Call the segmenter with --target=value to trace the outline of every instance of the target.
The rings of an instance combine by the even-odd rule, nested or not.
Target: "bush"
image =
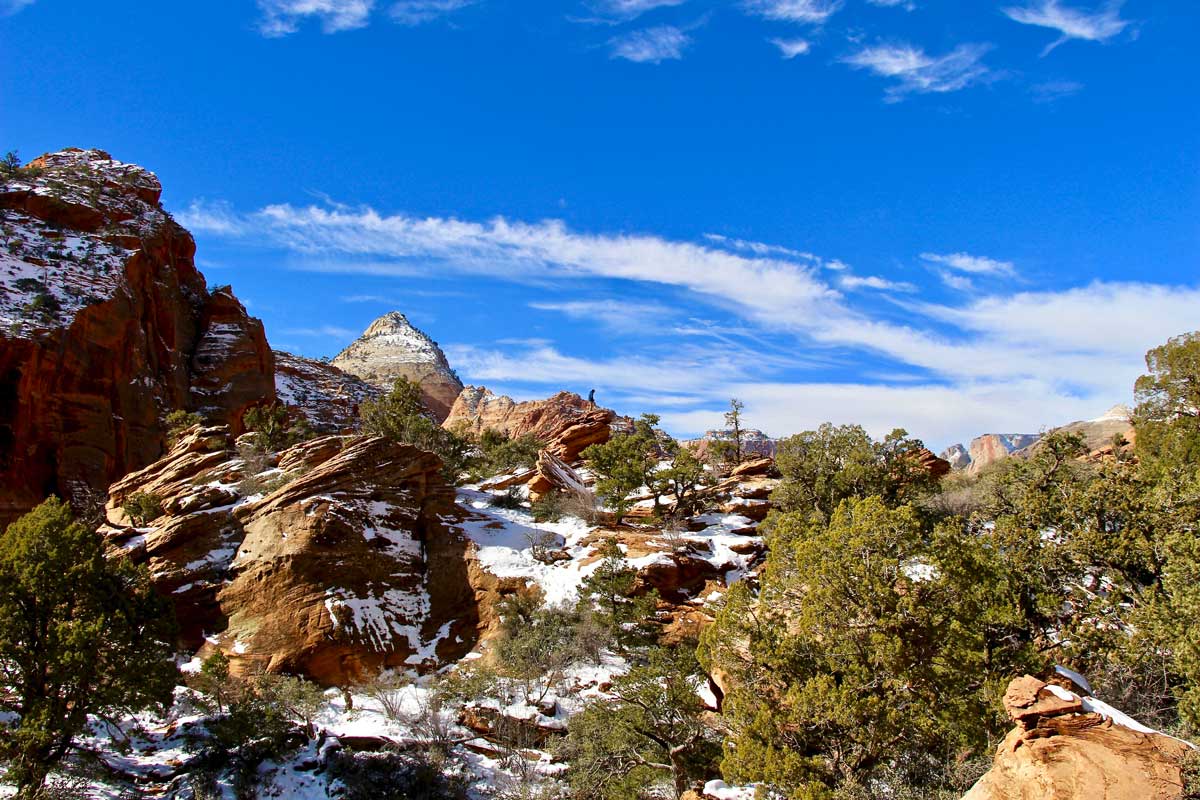
[[[129,518],[135,527],[143,527],[164,514],[161,499],[155,494],[144,492],[137,492],[127,497],[121,505],[122,510]]]
[[[466,784],[461,778],[449,775],[427,759],[417,754],[392,752],[360,753],[348,750],[339,750],[330,757],[329,772],[333,782],[331,796],[347,800],[467,800]]]
[[[476,443],[477,453],[471,465],[472,478],[478,480],[493,476],[512,473],[531,468],[535,465],[540,450],[546,445],[531,434],[526,434],[514,439],[503,433],[492,429],[486,429],[479,437]]]
[[[442,474],[448,483],[457,484],[469,464],[471,445],[467,440],[441,427],[432,419],[422,403],[420,386],[407,378],[402,377],[397,379],[390,393],[375,401],[365,401],[359,406],[360,426],[363,433],[384,437],[434,453],[443,460]]]
[[[167,427],[167,440],[172,444],[178,441],[186,430],[194,426],[203,424],[203,419],[197,412],[190,412],[180,409],[176,409],[168,414],[165,419]]]
[[[531,513],[536,522],[558,522],[565,514],[563,493],[557,490],[552,490],[544,494],[531,504]]]
[[[265,452],[274,453],[285,449],[308,439],[313,435],[303,417],[293,418],[286,406],[278,403],[256,406],[246,411],[243,416],[243,425],[246,431],[256,433],[255,446]]]

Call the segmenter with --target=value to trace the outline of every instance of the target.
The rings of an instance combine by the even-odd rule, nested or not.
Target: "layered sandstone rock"
[[[479,618],[476,590],[502,589],[473,570],[467,541],[454,526],[460,515],[451,490],[440,480],[440,461],[435,455],[376,437],[323,437],[296,446],[252,468],[238,454],[228,428],[192,428],[165,458],[113,485],[107,507],[108,524],[101,529],[111,544],[148,566],[158,589],[174,601],[186,647],[224,650],[238,672],[260,668],[306,675],[325,684],[345,684],[388,666],[424,667],[457,659],[474,644]],[[163,515],[134,529],[121,505],[136,492],[159,497]]]
[[[421,385],[424,402],[439,422],[445,420],[464,386],[451,369],[443,352],[433,340],[412,325],[403,314],[393,311],[375,320],[363,333],[332,360],[334,366],[382,389],[389,389],[397,378],[403,377]]]
[[[348,439],[345,449],[266,497],[234,511],[246,534],[230,567],[232,579],[217,597],[229,620],[216,645],[232,652],[238,660],[261,665],[269,671],[299,672],[323,683],[341,684],[385,668],[443,663],[465,655],[474,639],[477,612],[465,561],[466,541],[442,521],[454,514],[454,495],[440,479],[441,462],[435,455],[376,437]]]
[[[342,370],[330,363],[306,358],[281,351],[275,351],[275,384],[277,397],[282,402],[300,410],[312,430],[321,433],[346,433],[357,429],[359,405],[364,401],[376,399],[384,393],[382,389]]]
[[[581,451],[592,444],[607,442],[614,432],[632,430],[632,421],[609,409],[594,406],[575,393],[561,392],[545,400],[517,402],[506,396],[498,396],[483,387],[468,386],[459,395],[444,423],[444,427],[476,433],[491,429],[515,438],[525,435],[532,435],[546,444],[546,449],[568,464],[577,462]]]
[[[159,203],[161,185],[150,171],[117,161],[101,151],[68,149],[36,159],[24,174],[0,182],[0,524],[54,493],[79,501],[91,491],[103,491],[111,481],[154,460],[162,453],[166,413],[179,408],[202,411],[214,422],[237,424],[248,405],[274,399],[272,358],[261,327],[227,290],[210,293],[193,260],[195,245],[190,235],[170,218]]]
[[[964,796],[963,800],[1180,800],[1182,796],[1181,760],[1192,750],[1188,744],[1153,731],[1088,696],[1085,688],[1062,678],[1050,684],[1027,675],[1012,682],[1004,698],[1006,709],[1017,725],[998,747],[992,769]]]

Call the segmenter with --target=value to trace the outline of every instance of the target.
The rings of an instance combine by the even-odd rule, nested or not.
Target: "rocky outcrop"
[[[272,359],[260,324],[248,316],[229,290],[209,292],[193,261],[195,246],[191,236],[171,219],[159,203],[161,185],[146,169],[117,161],[102,151],[69,149],[37,158],[30,167],[0,183],[0,525],[54,492],[80,502],[93,490],[102,493],[114,479],[149,464],[163,452],[166,414],[175,409],[201,410],[214,422],[237,424],[248,405],[274,400]]]
[[[463,656],[474,641],[477,611],[465,561],[466,542],[442,520],[454,515],[454,495],[440,479],[441,462],[435,455],[376,437],[348,439],[345,449],[261,500],[234,511],[246,534],[230,567],[231,581],[217,596],[229,624],[215,642],[241,662],[262,665],[266,670],[302,673],[324,684],[343,684],[383,668],[437,665]]]
[[[917,452],[917,459],[923,469],[927,471],[932,477],[939,479],[950,473],[952,469],[951,463],[946,459],[937,456],[930,450],[923,448]]]
[[[967,468],[969,473],[976,474],[988,466],[1008,457],[1014,452],[1031,445],[1041,438],[1039,434],[986,434],[971,441],[968,452],[970,463]]]
[[[1135,440],[1135,432],[1132,421],[1132,412],[1126,405],[1118,404],[1099,417],[1091,420],[1077,421],[1057,428],[1051,431],[1080,436],[1089,455],[1111,452],[1115,437],[1120,436],[1129,444]],[[1038,442],[1015,452],[1014,455],[1025,457],[1032,455],[1038,449]]]
[[[999,745],[991,770],[964,796],[963,800],[1180,800],[1182,796],[1181,760],[1192,749],[1188,744],[1151,730],[1089,696],[1088,688],[1060,676],[1051,684],[1028,675],[1012,681],[1004,698],[1005,709],[1017,725]]]
[[[761,457],[774,458],[777,450],[777,440],[756,429],[745,429],[741,432],[743,437],[742,444],[744,457]],[[682,444],[690,449],[695,454],[697,458],[704,459],[713,441],[732,441],[732,430],[708,430],[701,438],[683,441]]]
[[[376,437],[324,437],[300,444],[254,467],[238,456],[228,428],[193,428],[163,459],[112,486],[103,533],[112,545],[148,566],[157,588],[174,601],[185,647],[225,651],[239,672],[260,668],[306,675],[325,684],[347,684],[383,667],[423,667],[459,658],[474,644],[479,618],[467,542],[453,526],[458,514],[452,491],[442,482],[436,455]],[[136,492],[158,497],[163,515],[134,528],[121,505]]]
[[[377,319],[353,342],[331,361],[334,366],[382,389],[390,389],[397,378],[403,377],[421,385],[424,402],[439,422],[445,420],[464,386],[451,369],[443,352],[433,340],[412,325],[403,314],[393,311]]]
[[[557,491],[580,494],[587,491],[584,481],[568,464],[549,450],[543,450],[539,452],[533,476],[528,482],[530,501],[535,502],[551,491]]]
[[[275,350],[275,384],[277,397],[280,401],[299,410],[313,431],[320,433],[349,433],[357,428],[359,407],[362,401],[376,399],[384,393],[382,389],[342,370],[330,363]]]
[[[969,449],[960,444],[953,445],[940,455],[949,462],[953,470],[965,470],[970,474],[976,474],[986,467],[1011,456],[1027,458],[1037,452],[1045,435],[1041,434],[987,434],[972,440]],[[1131,411],[1126,405],[1118,404],[1096,419],[1076,421],[1053,429],[1049,433],[1064,433],[1080,436],[1089,458],[1095,459],[1112,451],[1115,437],[1120,436],[1127,445],[1132,443],[1135,437]]]
[[[610,409],[595,407],[575,393],[561,392],[545,400],[517,402],[506,396],[498,396],[483,387],[468,386],[460,393],[443,425],[450,429],[462,429],[475,434],[491,429],[515,438],[529,434],[546,444],[546,449],[568,464],[577,463],[581,451],[592,444],[606,442],[615,431],[632,430],[632,421]]]

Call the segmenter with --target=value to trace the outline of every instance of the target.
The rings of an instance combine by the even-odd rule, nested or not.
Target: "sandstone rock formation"
[[[544,442],[554,454],[567,463],[576,463],[581,451],[591,444],[607,442],[614,431],[628,431],[632,429],[632,420],[619,416],[610,409],[594,407],[576,393],[560,392],[545,400],[517,402],[506,396],[497,396],[484,387],[468,386],[461,392],[444,423],[448,429],[463,428],[477,434],[487,429],[496,430],[514,438],[529,434]]]
[[[224,650],[239,671],[257,668],[303,674],[323,683],[346,684],[384,666],[420,666],[461,657],[475,641],[478,615],[467,542],[452,525],[458,516],[452,491],[440,480],[440,461],[432,454],[375,437],[322,437],[296,446],[278,455],[278,466],[258,474],[234,451],[228,427],[192,429],[163,459],[113,485],[107,507],[108,524],[101,530],[110,542],[149,567],[158,589],[175,601],[185,646]],[[157,495],[164,514],[134,529],[120,505],[137,492]]]
[[[1052,432],[1059,432],[1081,436],[1086,449],[1092,454],[1110,450],[1114,437],[1121,435],[1128,443],[1134,440],[1135,434],[1132,422],[1132,412],[1126,405],[1118,404],[1099,417],[1091,420],[1077,421],[1057,428]],[[1034,444],[1017,451],[1014,455],[1027,456],[1036,451],[1038,444]]]
[[[0,182],[0,525],[54,492],[78,501],[91,490],[103,491],[111,481],[156,459],[162,452],[165,415],[173,409],[199,410],[215,422],[237,424],[248,405],[274,399],[273,360],[259,321],[250,318],[228,289],[209,292],[193,261],[195,246],[191,236],[170,218],[159,203],[161,187],[157,178],[144,168],[116,161],[103,151],[70,149],[37,158],[23,174]]]
[[[345,433],[353,431],[357,426],[359,405],[365,400],[376,399],[383,394],[383,390],[326,362],[310,359],[280,351],[275,351],[275,384],[277,397],[282,402],[300,410],[312,430],[319,433]]]
[[[382,389],[389,389],[398,377],[407,378],[422,386],[424,402],[439,422],[445,420],[464,386],[451,369],[443,352],[433,340],[412,325],[403,314],[393,311],[375,320],[360,336],[330,362],[338,368]]]
[[[743,449],[746,456],[756,456],[774,458],[777,448],[777,441],[759,430],[755,429],[743,429]],[[731,441],[732,431],[728,430],[708,430],[701,438],[683,441],[682,444],[690,449],[699,458],[703,460],[712,441]]]
[[[1004,698],[1005,709],[1017,724],[999,746],[992,769],[964,796],[963,800],[1181,800],[1182,795],[1181,759],[1192,749],[1188,744],[1150,730],[1088,695],[1086,687],[1060,677],[1050,684],[1028,675],[1011,682]]]

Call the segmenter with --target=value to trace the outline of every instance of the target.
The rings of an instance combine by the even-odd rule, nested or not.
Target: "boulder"
[[[183,645],[204,654],[220,649],[239,673],[261,669],[305,675],[323,684],[348,684],[384,667],[428,668],[462,656],[476,642],[481,607],[490,589],[501,595],[508,586],[474,568],[467,540],[453,527],[460,515],[451,489],[442,482],[437,455],[375,437],[323,437],[299,444],[270,459],[279,465],[255,477],[237,453],[229,427],[192,428],[163,459],[111,486],[103,532],[112,547],[147,565],[157,589],[174,601]],[[164,514],[136,529],[120,507],[135,492],[157,496]]]
[[[440,477],[441,462],[435,455],[377,437],[359,437],[348,441],[345,449],[259,501],[241,506],[234,513],[246,532],[230,567],[231,579],[217,597],[229,625],[214,641],[242,669],[259,668],[304,674],[321,683],[342,685],[387,667],[423,667],[462,657],[474,642],[478,611],[467,573],[465,540],[442,520],[454,514],[454,495]]]
[[[1012,681],[1003,699],[1006,709],[1017,725],[999,745],[991,770],[966,794],[962,800],[1183,800],[1181,762],[1192,749],[1189,744],[1151,730],[1090,697],[1027,675]]]
[[[535,502],[550,491],[559,491],[581,493],[587,490],[581,477],[560,458],[549,450],[543,450],[539,453],[533,476],[528,481],[530,500]]]

